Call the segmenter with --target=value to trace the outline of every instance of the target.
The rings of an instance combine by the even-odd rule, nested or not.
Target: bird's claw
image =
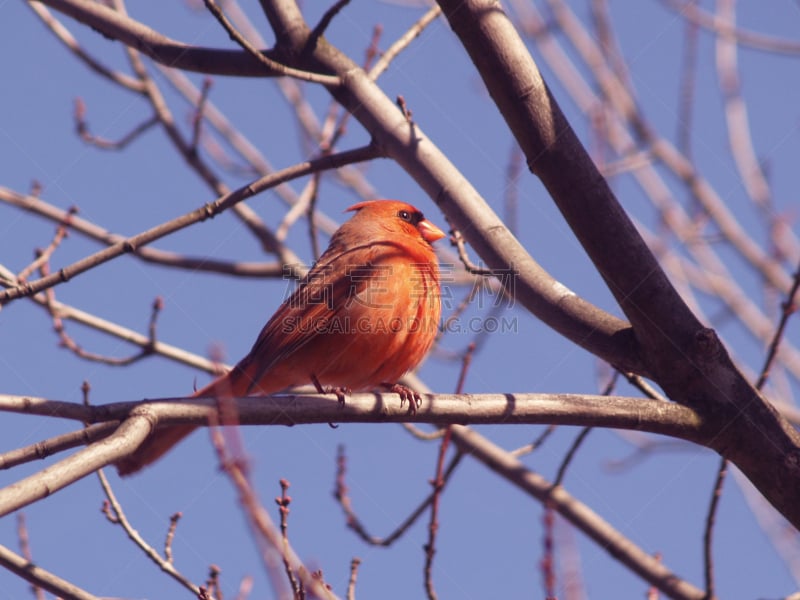
[[[332,387],[327,388],[326,393],[332,393],[337,396],[337,400],[342,408],[345,407],[346,395],[352,395],[352,390],[347,387]]]
[[[333,386],[323,387],[320,383],[316,376],[312,374],[311,379],[318,393],[323,394],[334,394],[337,396],[337,400],[341,407],[345,407],[346,395],[352,395],[352,388],[341,386]]]
[[[400,396],[401,404],[401,409],[406,402],[409,402],[408,410],[408,414],[412,416],[416,414],[417,410],[421,405],[422,401],[420,394],[407,386],[397,383],[388,386],[390,392],[396,393]]]

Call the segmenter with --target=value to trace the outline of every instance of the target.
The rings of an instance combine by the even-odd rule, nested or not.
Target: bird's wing
[[[309,273],[297,289],[278,309],[262,330],[248,355],[236,367],[247,373],[251,381],[250,388],[256,387],[263,378],[269,376],[269,371],[284,360],[290,360],[292,355],[306,345],[312,343],[331,328],[332,322],[349,323],[347,317],[360,296],[377,279],[387,287],[392,284],[392,278],[387,277],[385,265],[367,263],[361,265],[350,257],[357,256],[374,255],[376,244],[370,243],[351,248],[328,261],[321,260]]]

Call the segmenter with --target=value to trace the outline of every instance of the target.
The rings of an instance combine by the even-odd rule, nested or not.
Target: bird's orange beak
[[[432,223],[426,219],[422,219],[416,226],[425,241],[431,243],[444,237],[446,234]]]

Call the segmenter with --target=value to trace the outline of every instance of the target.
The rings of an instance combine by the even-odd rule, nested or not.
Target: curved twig
[[[242,47],[247,53],[265,66],[265,70],[269,73],[276,72],[281,75],[292,77],[302,80],[333,86],[337,86],[341,83],[339,77],[321,74],[295,69],[271,59],[251,45],[233,26],[225,16],[220,7],[212,0],[204,0],[205,5],[234,41]]]
[[[99,468],[97,475],[111,511],[107,515],[112,522],[121,526],[131,541],[144,552],[146,556],[162,570],[199,598],[200,588],[178,571],[169,559],[161,556],[155,548],[147,542],[135,528],[129,522],[103,470]],[[215,600],[212,596],[207,600]]]

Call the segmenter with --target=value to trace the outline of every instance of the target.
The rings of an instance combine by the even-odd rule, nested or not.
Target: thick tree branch
[[[178,69],[211,74],[253,77],[280,76],[285,74],[279,71],[269,72],[266,66],[255,59],[245,51],[195,47],[171,39],[157,32],[143,24],[102,4],[84,0],[43,0],[41,3],[71,17],[103,34],[105,37],[120,41],[124,44],[141,52],[159,63]],[[279,62],[279,58],[273,51],[264,51],[265,55]]]
[[[444,425],[452,423],[479,424],[537,424],[592,425],[652,432],[680,438],[700,444],[709,444],[715,435],[693,410],[673,403],[638,398],[550,394],[427,395],[415,416],[410,416],[396,394],[354,394],[341,406],[335,396],[317,395],[284,395],[265,397],[250,397],[231,400],[231,409],[236,411],[238,423],[245,425],[287,425],[341,422],[418,422]],[[0,516],[47,496],[101,467],[112,463],[134,451],[158,425],[190,424],[204,426],[217,421],[217,400],[211,399],[177,398],[90,406],[21,396],[0,395],[0,411],[70,419],[86,423],[120,421],[121,425],[114,433],[38,473],[0,490]]]
[[[146,406],[132,412],[130,417],[111,435],[38,472],[0,490],[0,517],[49,496],[100,468],[134,451],[150,434],[156,422]]]
[[[636,397],[522,393],[461,395],[431,394],[423,397],[423,404],[414,416],[410,416],[396,394],[358,393],[347,396],[345,406],[340,406],[334,395],[302,394],[285,394],[262,397],[248,397],[230,400],[240,425],[288,425],[339,422],[414,422],[436,424],[462,423],[469,424],[553,424],[606,427],[644,431],[675,437],[702,444],[707,443],[713,432],[708,430],[699,415],[690,409],[674,403]],[[168,398],[87,406],[80,404],[20,396],[0,395],[0,411],[68,419],[91,423],[122,421],[146,409],[147,417],[159,425],[189,424],[208,425],[208,418],[216,415],[216,399]]]
[[[450,23],[482,77],[487,88],[525,154],[531,171],[540,178],[634,327],[636,336],[644,347],[659,347],[665,344],[665,332],[669,332],[669,343],[682,348],[688,346],[701,326],[679,297],[570,126],[548,89],[518,33],[497,2],[490,0],[457,1],[444,0],[440,2]]]
[[[580,143],[545,84],[531,56],[498,2],[490,0],[440,0],[446,16],[467,50],[488,89],[526,155],[530,169],[540,177],[634,327],[649,372],[672,399],[700,410],[718,433],[711,442],[713,448],[736,464],[783,515],[800,528],[800,435],[740,374],[713,330],[703,328],[670,283]]]

